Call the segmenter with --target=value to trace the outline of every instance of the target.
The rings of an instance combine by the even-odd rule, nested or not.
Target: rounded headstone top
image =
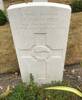
[[[10,9],[14,10],[12,9],[18,9],[26,7],[40,6],[45,7],[43,6],[48,7],[55,7],[65,9],[71,12],[71,7],[69,5],[57,3],[45,2],[46,3],[42,2],[38,3],[40,2],[32,2],[28,3],[23,3],[12,5],[9,6],[7,10],[12,10]]]

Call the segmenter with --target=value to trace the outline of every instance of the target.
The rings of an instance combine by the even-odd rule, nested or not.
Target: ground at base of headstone
[[[60,84],[63,85],[67,84],[67,87],[68,85],[77,89],[79,89],[80,91],[82,91],[82,75],[81,72],[82,72],[82,68],[78,65],[77,66],[74,66],[74,67],[72,66],[72,67],[65,67],[65,70],[64,70],[64,82]],[[17,72],[12,74],[2,74],[2,75],[0,75],[0,95],[3,91],[6,90],[7,86],[9,86],[11,87],[14,88],[16,85],[19,90],[16,90],[16,92],[18,91],[18,92],[21,92],[22,90],[18,88],[20,88],[18,84],[20,84],[21,83],[21,78],[20,75]],[[55,91],[55,92],[48,92],[48,97],[50,96],[52,98],[51,100],[54,100],[53,98],[55,97],[56,99],[55,100],[81,100],[82,99],[75,95],[74,94],[71,95],[71,94],[65,92],[59,92],[57,91],[57,92]],[[67,95],[67,96],[72,98],[66,99],[66,96],[65,95]],[[49,98],[46,99],[42,99],[42,100],[50,100]],[[15,100],[16,99],[16,100],[19,100],[19,99],[17,99],[15,98],[15,99],[12,97],[13,99],[12,100]],[[35,95],[34,92],[32,92],[33,94],[32,95]],[[35,99],[33,99],[34,97],[32,96],[33,98],[31,100],[35,100]],[[53,84],[50,85],[50,86],[53,86]],[[20,99],[20,100],[23,100],[23,99]],[[27,99],[24,99],[24,100],[27,100]],[[59,85],[59,83],[57,85]],[[14,93],[13,95],[15,95]],[[42,96],[42,94],[40,94]],[[8,100],[10,100],[10,98]],[[4,98],[3,100],[5,100]],[[30,100],[29,98],[28,100]],[[62,99],[62,98],[64,98]],[[18,85],[18,86],[17,85]],[[15,88],[16,89],[16,88]],[[21,90],[21,91],[20,90]],[[24,91],[24,90],[23,90]],[[17,94],[17,93],[16,94]],[[63,93],[63,94],[62,93]],[[31,94],[30,94],[31,95]],[[61,97],[62,96],[62,97]],[[64,96],[65,96],[65,97]],[[19,98],[19,97],[18,97]],[[25,98],[25,97],[24,97]],[[29,97],[30,98],[30,97]],[[41,98],[41,97],[40,97]],[[2,99],[1,100],[2,100]],[[7,100],[7,99],[6,100]],[[37,99],[36,100],[37,100]],[[39,100],[39,99],[38,99]],[[40,99],[41,100],[41,99]]]

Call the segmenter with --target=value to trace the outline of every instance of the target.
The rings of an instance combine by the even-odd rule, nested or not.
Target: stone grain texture
[[[26,4],[24,3],[16,5],[13,6],[13,5],[8,8],[8,16],[10,23],[11,28],[14,42],[17,55],[19,63],[20,70],[23,81],[24,82],[28,83],[29,81],[29,77],[31,73],[35,77],[35,81],[40,84],[50,83],[52,81],[62,81],[63,76],[64,64],[66,51],[67,45],[68,35],[70,22],[71,10],[70,6],[56,3],[42,2],[33,2]]]

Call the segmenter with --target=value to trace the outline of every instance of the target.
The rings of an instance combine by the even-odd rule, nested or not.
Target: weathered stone
[[[19,65],[23,82],[29,82],[29,75],[32,73],[34,77],[36,82],[40,84],[49,83],[52,81],[62,81],[64,68],[64,64],[66,51],[68,35],[70,19],[71,12],[71,8],[67,5],[59,4],[55,3],[41,2],[34,2],[32,3],[27,3],[29,4],[24,3],[10,6],[8,9],[8,14],[10,22],[13,38],[16,50],[19,63]]]

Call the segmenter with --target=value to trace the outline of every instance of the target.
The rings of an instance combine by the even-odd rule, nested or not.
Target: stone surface
[[[4,10],[3,0],[0,0],[0,10]]]
[[[46,3],[40,2],[35,2],[31,3],[27,3],[29,4],[24,3],[10,6],[8,9],[8,14],[13,37],[14,43],[16,49],[19,65],[23,82],[29,82],[29,77],[30,73],[32,73],[34,77],[36,82],[40,84],[49,83],[52,81],[62,81],[64,68],[64,64],[66,51],[68,35],[70,19],[71,12],[71,8],[67,5],[59,4],[55,3],[51,3],[45,2]]]

